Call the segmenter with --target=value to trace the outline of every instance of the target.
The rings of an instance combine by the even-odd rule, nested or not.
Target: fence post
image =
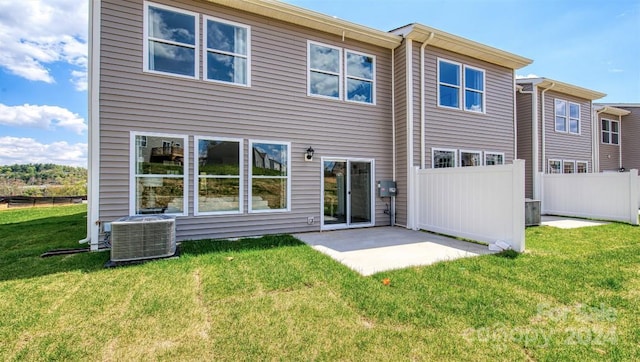
[[[638,169],[631,169],[629,173],[629,197],[630,221],[632,225],[638,225],[638,201],[640,197],[639,192],[639,188],[638,181],[639,183],[638,173]]]
[[[513,211],[512,228],[513,244],[512,246],[515,251],[522,252],[525,250],[525,174],[525,160],[513,160],[512,179],[512,207]]]

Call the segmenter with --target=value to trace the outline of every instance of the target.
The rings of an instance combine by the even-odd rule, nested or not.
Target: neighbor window
[[[460,99],[461,77],[460,70],[462,65],[444,60],[439,60],[438,65],[438,104],[445,107],[460,108]]]
[[[587,173],[588,171],[588,162],[584,161],[576,161],[576,172],[579,173]]]
[[[564,162],[563,160],[563,173],[567,174],[571,173],[575,173],[575,162],[573,161],[569,161],[565,160]]]
[[[482,164],[481,152],[479,151],[468,151],[460,150],[460,166],[462,167],[473,166],[481,166]]]
[[[601,123],[602,125],[602,143],[606,144],[619,145],[619,122],[610,120],[602,119]]]
[[[549,164],[548,173],[553,174],[561,174],[562,172],[562,161],[558,160],[549,160]]]
[[[204,60],[205,79],[243,85],[249,85],[250,53],[250,27],[244,25],[210,17],[205,17],[205,30],[204,28],[206,52]]]
[[[132,149],[131,154],[132,175],[131,190],[131,214],[169,214],[186,215],[187,188],[186,179],[187,172],[185,166],[187,162],[187,155],[184,151],[187,140],[186,136],[158,134],[142,134],[132,133],[131,138]]]
[[[149,71],[196,78],[198,77],[198,14],[167,6],[154,4],[145,2],[144,33],[144,70]]]
[[[199,137],[195,137],[196,151],[197,159],[194,170],[196,178],[195,214],[209,214],[238,213],[242,212],[242,141]]]
[[[567,132],[575,134],[580,134],[580,105],[575,103],[568,102],[560,99],[555,99],[555,130],[558,132]]]
[[[342,50],[340,48],[308,42],[308,67],[309,71],[308,76],[309,95],[315,95],[340,99],[341,95],[341,54]]]
[[[277,211],[290,211],[290,143],[258,141],[250,141],[249,146],[249,160],[250,164],[249,173],[249,212]]]
[[[346,100],[367,103],[374,103],[374,91],[375,57],[368,55],[354,52],[346,50]]]
[[[464,78],[465,90],[464,94],[465,102],[465,110],[469,111],[480,112],[484,112],[484,71],[476,68],[465,66],[464,69]]]
[[[456,167],[456,150],[438,149],[432,149],[432,168],[441,168]]]
[[[495,165],[503,165],[504,163],[504,153],[490,152],[485,152],[485,164],[486,166]]]

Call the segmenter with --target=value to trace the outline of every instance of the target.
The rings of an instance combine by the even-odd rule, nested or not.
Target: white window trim
[[[461,74],[463,68],[463,64],[461,63],[438,57],[437,60],[437,72],[436,76],[437,84],[437,106],[442,108],[451,109],[464,110],[463,101],[463,95],[464,83],[463,74]],[[448,83],[444,83],[440,82],[440,63],[442,62],[453,64],[459,66],[458,76],[461,85],[457,86]],[[441,97],[440,86],[442,85],[458,89],[458,101],[459,107],[454,107],[441,104]]]
[[[188,216],[188,204],[189,186],[188,182],[189,164],[188,140],[188,136],[183,134],[172,134],[134,131],[130,131],[129,154],[130,152],[129,197],[129,215],[138,215],[136,211],[136,176],[137,178],[136,169],[137,162],[136,157],[136,150],[132,148],[136,146],[135,140],[137,136],[165,137],[170,138],[181,138],[184,140],[183,171],[183,175],[162,175],[163,178],[183,178],[183,213],[167,213],[164,215],[184,216]],[[141,177],[158,177],[149,175]]]
[[[568,133],[569,121],[568,123],[569,116],[568,114],[570,110],[569,111],[569,106],[567,101],[562,99],[556,98],[554,100],[554,128],[555,132],[562,133]],[[565,104],[565,110],[566,112],[564,116],[559,116],[557,112],[558,108],[558,103],[560,102]],[[565,130],[559,130],[558,128],[556,118],[558,117],[562,117],[564,118],[564,122]]]
[[[487,159],[489,155],[497,155],[502,157],[502,163],[499,165],[504,165],[505,163],[505,153],[503,152],[485,151],[484,154],[483,165],[487,165]]]
[[[219,18],[206,15],[203,15],[202,27],[204,36],[203,37],[203,79],[209,82],[246,87],[251,87],[251,26]],[[207,45],[208,43],[208,20],[246,29],[246,38],[247,54],[245,55],[231,52],[227,52],[211,49],[212,52],[237,57],[245,58],[247,61],[247,72],[246,76],[247,82],[246,84],[217,80],[208,78],[208,54],[210,50]]]
[[[559,159],[548,159],[547,168],[547,173],[550,174],[562,174],[564,169],[563,168],[563,161]],[[559,162],[560,164],[560,171],[559,173],[555,173],[551,172],[552,168],[551,167],[551,163],[553,162]]]
[[[461,76],[462,84],[462,102],[461,106],[464,111],[482,114],[486,114],[486,71],[483,69],[465,64],[463,67]],[[468,90],[472,92],[479,93],[482,95],[482,111],[477,111],[469,109],[466,109],[466,92],[467,90],[465,77],[466,73],[465,70],[468,68],[477,71],[481,72],[483,76],[482,91],[480,91],[470,88]]]
[[[199,52],[199,47],[200,41],[199,36],[200,32],[199,21],[200,14],[194,12],[156,3],[145,1],[144,3],[143,16],[143,71],[150,73],[190,79],[199,79],[199,61],[200,57]],[[149,7],[153,7],[193,16],[194,16],[194,20],[195,42],[193,46],[181,43],[178,43],[160,39],[150,38],[148,28]],[[149,69],[149,40],[161,42],[166,44],[177,45],[194,49],[194,76],[166,72]]]
[[[586,168],[586,173],[590,172],[589,171],[589,165],[588,161],[582,161],[576,160],[575,163],[575,173],[579,173],[578,170],[578,164],[585,164]]]
[[[563,174],[565,174],[565,164],[572,164],[573,166],[573,172],[571,173],[577,173],[576,170],[577,172],[576,166],[576,162],[573,160],[562,160],[562,162],[561,169]]]
[[[567,132],[570,134],[576,135],[580,135],[582,130],[581,117],[581,106],[579,103],[571,102],[566,102],[568,103],[567,114]],[[578,108],[578,118],[575,118],[571,117],[571,105],[576,105]],[[578,132],[572,132],[571,129],[570,124],[571,126],[571,120],[577,120],[578,124]]]
[[[343,70],[343,48],[309,40],[307,42],[307,95],[313,97],[325,99],[336,100],[343,100],[343,85],[344,81]],[[313,45],[330,48],[338,50],[339,66],[339,72],[335,73],[317,69],[312,69],[311,66],[311,56],[310,58],[312,44]],[[311,75],[312,71],[314,72],[326,74],[335,76],[338,75],[338,86],[339,88],[338,97],[334,97],[311,93]]]
[[[291,161],[291,142],[276,141],[270,140],[265,140],[249,139],[248,146],[248,158],[249,162],[248,167],[248,213],[274,213],[291,212]],[[252,210],[252,191],[253,173],[252,175],[253,167],[253,145],[256,143],[262,143],[282,145],[287,145],[287,173],[286,177],[287,181],[287,207],[284,209],[272,209]],[[279,177],[271,176],[275,179]],[[281,176],[279,178],[286,178]]]
[[[600,136],[600,142],[603,144],[611,145],[615,146],[619,146],[620,142],[620,122],[618,121],[602,118],[600,124],[601,133]],[[605,121],[609,123],[609,131],[602,130],[602,121]],[[602,134],[603,134],[605,133],[609,134],[609,142],[603,142],[602,138]],[[612,129],[612,124],[617,122],[618,126],[618,132],[613,132]],[[612,140],[612,135],[617,133],[618,137],[618,143],[613,143]]]
[[[243,159],[244,150],[243,143],[243,139],[205,136],[194,136],[194,179],[193,183],[194,197],[194,216],[215,215],[243,214],[243,197],[244,191],[243,187],[244,183],[243,174],[244,174]],[[237,178],[239,179],[239,207],[237,211],[215,211],[201,212],[198,210],[199,202],[199,184],[200,180],[199,169],[199,140],[239,142],[239,174]],[[236,177],[217,175],[207,175],[202,178],[236,178]]]
[[[435,155],[436,151],[452,152],[454,157],[454,163],[453,167],[459,167],[458,160],[458,151],[457,149],[439,148],[432,148],[431,167],[431,168],[435,168]]]
[[[344,91],[344,100],[347,102],[370,105],[376,105],[376,67],[377,61],[376,56],[369,54],[351,50],[345,48],[343,53],[344,75],[344,83],[343,87]],[[370,57],[373,59],[372,74],[372,79],[368,79],[354,76],[349,76],[347,66],[348,62],[347,58],[349,53],[362,56]],[[365,102],[353,100],[348,100],[348,87],[347,85],[348,79],[360,80],[361,81],[371,82],[372,86],[372,102]]]
[[[459,167],[463,167],[462,164],[462,154],[465,153],[474,154],[478,155],[478,157],[480,164],[476,166],[483,166],[484,164],[482,153],[481,151],[474,150],[470,150],[460,149],[458,153],[459,153],[458,158],[460,161]],[[466,167],[471,167],[469,166],[463,166]]]

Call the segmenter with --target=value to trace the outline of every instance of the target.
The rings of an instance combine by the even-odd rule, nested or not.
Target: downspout
[[[88,191],[87,232],[86,238],[79,240],[79,243],[89,243],[91,251],[97,251],[99,243],[99,132],[99,105],[100,53],[100,30],[101,0],[91,0],[89,4],[89,60],[88,93],[88,112],[89,116],[88,129]]]
[[[407,224],[407,228],[412,229],[414,228],[414,202],[414,193],[413,170],[414,162],[413,151],[413,104],[412,73],[412,45],[413,41],[411,39],[407,39],[406,50],[405,49],[406,56],[405,63],[406,61],[405,72],[406,72],[405,79],[407,109],[406,112],[407,142]]]
[[[519,88],[518,92],[522,94],[531,94],[532,98],[532,104],[531,108],[532,112],[532,161],[531,165],[532,173],[532,179],[533,199],[540,200],[538,193],[537,180],[537,175],[539,168],[539,160],[538,153],[539,149],[538,128],[539,130],[538,108],[537,85],[532,84],[532,91],[524,91],[523,88]]]
[[[516,96],[515,92],[517,88],[516,83],[516,71],[514,68],[512,72],[513,89],[512,93],[513,97],[513,128],[514,150],[514,155],[513,159],[516,160],[518,156],[517,145],[518,147],[517,134],[517,121]]]
[[[622,169],[623,165],[622,158],[622,128],[623,130],[622,124],[622,120],[621,115],[618,115],[618,139],[619,159],[619,169]]]
[[[432,31],[426,40],[425,40],[420,49],[420,98],[420,113],[421,135],[420,133],[421,141],[421,159],[420,168],[423,169],[425,168],[425,149],[426,145],[425,136],[425,123],[426,119],[425,114],[425,73],[425,48],[431,41],[434,37],[434,33]]]
[[[604,108],[595,111],[594,115],[592,122],[592,138],[593,142],[592,163],[593,173],[600,172],[600,161],[599,163],[600,155],[599,147],[600,141],[600,129],[598,125],[600,124],[600,114],[604,112],[606,108]]]
[[[552,89],[555,85],[555,83],[551,81],[551,85],[547,88],[543,89],[541,93],[541,105],[542,121],[541,119],[542,127],[541,133],[542,137],[542,154],[543,172],[546,173],[546,134],[545,130],[546,126],[545,105],[545,92]]]
[[[392,133],[392,180],[396,182],[396,142],[396,131],[395,108],[395,100],[396,102],[395,93],[395,49],[391,49],[391,70],[392,74],[391,83],[391,93],[392,103],[391,107]],[[392,197],[390,202],[391,226],[395,225],[396,198]]]

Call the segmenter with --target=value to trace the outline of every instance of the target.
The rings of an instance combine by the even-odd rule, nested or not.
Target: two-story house
[[[400,225],[411,210],[412,186],[406,176],[411,166],[440,167],[505,163],[513,159],[515,152],[514,70],[532,61],[415,23],[391,32],[379,31],[277,1],[179,0],[92,0],[90,56],[90,168],[88,238],[96,249],[101,224],[128,215],[163,213],[176,216],[177,240],[217,238],[389,225],[389,201],[376,196],[376,180],[398,180],[397,219]]]
[[[600,136],[596,144],[598,148],[599,160],[598,169],[601,171],[620,171],[634,169],[640,169],[640,122],[640,104],[618,103],[611,104],[595,104],[594,111],[595,116],[598,120],[600,129]]]
[[[547,78],[526,78],[517,80],[516,106],[517,112],[517,158],[526,160],[525,183],[525,197],[539,199],[540,195],[537,173],[585,173],[594,171],[594,161],[598,156],[593,145],[598,133],[592,117],[592,101],[604,97],[606,94]]]

